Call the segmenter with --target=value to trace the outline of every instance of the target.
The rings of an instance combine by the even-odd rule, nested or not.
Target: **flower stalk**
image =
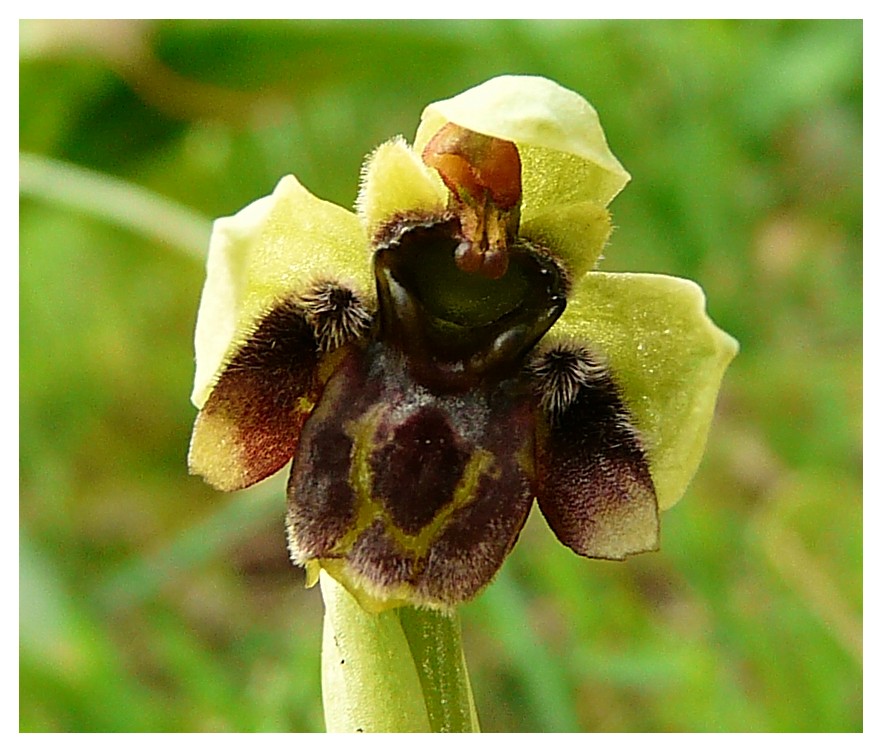
[[[322,659],[322,686],[326,731],[340,733],[381,732],[474,732],[479,728],[462,648],[459,621],[455,613],[422,610],[407,607],[375,613],[364,610],[350,593],[323,571],[320,578],[325,607]]]

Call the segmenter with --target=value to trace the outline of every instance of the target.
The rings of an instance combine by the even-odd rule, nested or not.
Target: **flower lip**
[[[509,269],[500,279],[494,279],[462,271],[456,263],[455,250],[460,242],[457,220],[439,218],[438,222],[409,227],[376,250],[374,261],[379,303],[380,338],[404,351],[427,379],[438,381],[430,373],[438,373],[442,384],[457,387],[492,374],[503,374],[518,367],[520,361],[561,315],[566,305],[566,279],[562,270],[550,256],[531,245],[518,240],[511,249]]]

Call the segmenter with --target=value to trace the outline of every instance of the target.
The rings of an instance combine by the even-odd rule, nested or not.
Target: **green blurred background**
[[[706,458],[686,497],[663,518],[663,551],[619,563],[584,561],[559,545],[535,512],[496,582],[461,614],[481,723],[486,731],[859,731],[862,727],[862,26],[860,22],[199,22],[42,22],[20,26],[20,141],[23,160],[20,223],[20,729],[39,731],[322,731],[319,666],[321,601],[287,560],[283,530],[284,474],[238,495],[220,495],[186,472],[185,459],[191,423],[192,333],[201,286],[209,218],[234,213],[293,171],[315,194],[351,207],[363,155],[394,133],[412,136],[423,106],[501,73],[541,73],[585,95],[597,107],[613,149],[634,179],[612,206],[617,227],[603,268],[667,273],[695,279],[707,290],[710,316],[743,347],[725,380]]]

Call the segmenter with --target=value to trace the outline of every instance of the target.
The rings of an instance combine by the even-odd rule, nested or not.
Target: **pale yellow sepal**
[[[414,149],[418,154],[447,121],[490,136],[512,141],[517,145],[521,156],[523,192],[522,219],[526,220],[556,206],[589,200],[605,207],[629,181],[630,176],[609,149],[596,111],[584,98],[552,81],[537,76],[499,76],[454,97],[427,105],[415,138]]]
[[[315,197],[292,176],[286,176],[278,184],[272,195],[259,199],[236,214],[215,221],[209,247],[206,281],[200,304],[195,333],[196,371],[191,399],[201,410],[224,364],[254,330],[259,319],[275,302],[296,295],[313,282],[330,279],[349,285],[369,303],[375,298],[370,264],[365,261],[368,250],[367,238],[356,215],[338,206]]]
[[[660,508],[670,508],[680,499],[698,466],[707,440],[722,376],[739,349],[736,341],[713,323],[705,311],[705,293],[692,281],[659,275],[591,272],[577,281],[564,314],[543,340],[543,346],[565,341],[595,346],[608,363],[645,444]]]
[[[239,313],[245,293],[243,279],[247,277],[247,267],[252,250],[256,244],[264,224],[276,201],[276,194],[255,201],[230,217],[223,217],[214,221],[208,252],[206,279],[203,289],[198,312],[195,333],[196,372],[191,400],[196,407],[201,409],[208,397],[213,382],[236,334]]]
[[[373,236],[380,225],[396,215],[417,213],[440,214],[446,209],[448,192],[437,172],[426,166],[418,155],[399,137],[382,144],[366,159],[362,172],[362,180],[356,206],[369,238]]]

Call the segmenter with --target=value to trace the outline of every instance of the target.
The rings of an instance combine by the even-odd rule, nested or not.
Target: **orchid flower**
[[[702,457],[722,376],[738,345],[707,318],[703,293],[694,282],[661,275],[606,273],[595,269],[612,231],[608,205],[631,178],[607,146],[596,112],[582,97],[544,78],[505,75],[426,108],[411,147],[400,136],[379,146],[365,161],[355,213],[316,198],[292,176],[283,177],[271,195],[214,224],[196,330],[196,374],[192,400],[199,411],[188,456],[191,470],[222,491],[244,489],[291,463],[287,525],[290,554],[314,584],[321,569],[345,587],[366,610],[376,612],[406,604],[445,610],[477,595],[499,571],[535,501],[558,540],[582,556],[614,560],[659,548],[659,513],[680,499]]]

